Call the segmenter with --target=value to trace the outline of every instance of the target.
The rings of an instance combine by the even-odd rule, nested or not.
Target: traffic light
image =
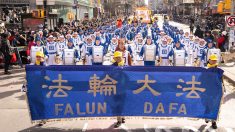
[[[220,1],[217,6],[217,13],[221,13],[219,14],[223,13],[224,6],[224,2]]]
[[[44,18],[45,15],[43,14],[45,14],[44,11],[45,10],[40,9],[38,10],[34,10],[33,13],[33,17],[36,18]]]
[[[225,5],[224,3],[224,9],[230,11],[231,7],[231,3],[232,5],[231,0],[224,0]]]

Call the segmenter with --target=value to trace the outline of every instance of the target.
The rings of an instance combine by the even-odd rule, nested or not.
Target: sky
[[[145,5],[148,5],[148,0],[145,0]]]

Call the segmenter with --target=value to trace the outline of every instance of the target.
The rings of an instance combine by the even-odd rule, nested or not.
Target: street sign
[[[234,36],[234,30],[230,30],[229,35],[229,40],[230,42],[234,42],[235,37]]]
[[[231,27],[235,26],[235,16],[226,16],[225,19],[227,26],[227,27]]]

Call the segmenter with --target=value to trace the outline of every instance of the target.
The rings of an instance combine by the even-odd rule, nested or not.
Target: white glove
[[[31,60],[31,57],[29,56],[27,56],[27,60]]]
[[[75,62],[79,62],[81,60],[77,58],[76,57]]]
[[[45,61],[49,60],[48,59],[48,56],[45,56]]]

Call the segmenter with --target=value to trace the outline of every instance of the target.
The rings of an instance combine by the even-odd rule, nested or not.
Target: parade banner
[[[208,69],[193,67],[124,67],[102,66],[50,66],[46,67],[26,65],[27,83],[28,90],[27,95],[31,117],[33,121],[38,120],[87,117],[102,117],[125,116],[158,117],[180,117],[203,118],[216,120],[218,115],[223,91],[222,86],[222,76],[223,72],[221,69],[215,68]]]

